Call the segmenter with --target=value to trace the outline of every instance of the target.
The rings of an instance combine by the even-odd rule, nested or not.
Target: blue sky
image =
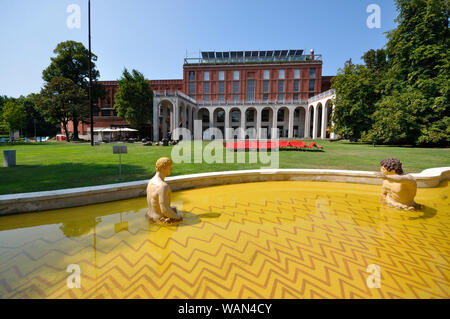
[[[295,49],[304,49],[307,53],[312,48],[319,54],[323,55],[323,75],[334,75],[349,57],[355,62],[359,62],[363,53],[369,49],[382,47],[386,44],[385,32],[395,28],[394,20],[397,15],[394,0],[278,0],[267,1],[259,0],[228,0],[224,1],[202,0],[166,0],[162,1],[146,0],[91,0],[92,51],[98,56],[97,66],[101,75],[101,80],[115,80],[119,78],[124,67],[137,69],[149,79],[182,79],[182,64],[187,51],[197,56],[199,51]],[[16,97],[39,91],[43,84],[41,71],[48,66],[55,47],[60,41],[71,40],[83,42],[87,48],[87,0],[0,0],[0,94]],[[381,28],[369,29],[366,25],[368,5],[375,3],[381,8]],[[66,22],[68,15],[67,8],[71,3],[81,7],[81,28],[68,28]]]

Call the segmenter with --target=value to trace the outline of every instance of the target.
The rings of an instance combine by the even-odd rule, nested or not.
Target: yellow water
[[[415,200],[425,207],[421,212],[408,212],[382,207],[379,203],[380,186],[354,184],[296,181],[292,182],[270,182],[229,185],[174,192],[172,203],[185,212],[184,223],[178,226],[164,227],[151,224],[145,219],[146,199],[142,198],[61,210],[0,217],[0,298],[284,298],[450,298],[450,206],[448,181],[435,188],[419,189]],[[69,288],[67,267],[73,263],[79,266],[81,288]],[[380,271],[379,288],[368,288],[368,276],[376,276],[366,270],[378,265]]]

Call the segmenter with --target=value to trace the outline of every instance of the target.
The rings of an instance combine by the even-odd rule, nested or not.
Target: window
[[[315,80],[309,80],[309,91],[314,91],[315,87]]]
[[[101,116],[109,116],[111,115],[111,111],[110,110],[106,110],[102,109],[101,112]]]
[[[203,98],[204,102],[209,102],[210,85],[210,83],[208,82],[204,82],[203,85],[203,90],[204,96]]]
[[[234,110],[231,112],[232,122],[240,122],[240,111],[238,110]]]
[[[239,71],[233,71],[233,80],[239,80]]]
[[[219,103],[224,103],[224,95],[218,95],[218,99]]]
[[[254,101],[255,99],[255,80],[247,80],[247,101]]]
[[[309,92],[308,97],[309,98],[313,97],[314,96],[314,92]]]
[[[239,95],[238,94],[234,94],[233,97],[233,102],[237,103],[238,101],[239,103]]]
[[[246,121],[249,122],[254,122],[254,110],[247,110],[246,113]]]
[[[278,94],[277,100],[279,101],[277,102],[283,102],[284,100],[284,94],[280,93],[282,94]]]
[[[202,122],[204,123],[208,123],[209,121],[209,113],[204,109],[202,112]]]
[[[194,81],[195,79],[195,72],[193,71],[189,71],[189,81]]]
[[[224,110],[219,110],[217,113],[217,122],[219,123],[223,123],[225,118],[225,114]]]
[[[278,83],[278,92],[284,92],[284,80],[279,80]]]
[[[224,81],[224,71],[219,71],[218,76],[219,81]]]
[[[268,70],[264,70],[263,73],[263,79],[265,80],[269,80],[270,78],[270,71]]]
[[[298,93],[294,93],[293,95],[293,99],[294,101],[298,101],[299,99],[299,94]]]
[[[239,83],[238,81],[234,81],[233,84],[233,93],[239,93]]]
[[[293,90],[294,92],[298,92],[299,90],[299,80],[294,80],[293,86]]]
[[[280,69],[278,72],[280,73],[278,73],[279,77],[277,78],[281,79],[284,79],[285,77],[285,71],[284,69]]]
[[[195,92],[195,82],[194,84],[195,79],[195,75],[194,71],[189,71],[189,94],[194,94]]]
[[[316,69],[315,68],[311,68],[310,71],[310,78],[315,78],[316,73]]]
[[[294,79],[300,79],[300,69],[295,69],[294,72]]]
[[[263,95],[263,101],[268,101],[269,99],[269,94],[265,93]]]
[[[279,111],[278,109],[277,116],[277,121],[280,122],[284,121],[284,109],[280,109]]]
[[[210,75],[209,71],[205,71],[204,74],[204,81],[209,81],[210,77]]]
[[[218,84],[218,93],[224,93],[224,81],[219,81]]]
[[[267,80],[265,81],[263,81],[263,91],[264,93],[268,93],[269,91],[269,81]]]
[[[269,120],[270,114],[268,109],[264,109],[261,114],[261,121],[264,122],[268,122]]]

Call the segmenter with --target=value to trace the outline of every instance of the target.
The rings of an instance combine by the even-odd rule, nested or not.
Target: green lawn
[[[92,147],[87,143],[51,143],[47,143],[19,145],[0,144],[1,157],[3,162],[3,150],[15,149],[17,153],[17,166],[12,168],[0,167],[0,194],[6,194],[86,186],[97,185],[127,181],[149,179],[154,173],[154,163],[161,156],[170,156],[172,147],[151,146],[146,148],[140,143],[128,144],[128,154],[122,156],[122,167],[123,179],[118,181],[118,155],[112,155],[112,144],[104,144]],[[366,170],[374,171],[379,169],[379,161],[388,157],[395,157],[401,159],[405,172],[419,172],[427,168],[435,167],[450,166],[450,148],[418,148],[383,146],[378,146],[374,148],[370,145],[341,142],[333,142],[317,140],[316,143],[324,147],[324,152],[305,152],[283,151],[279,152],[279,168],[320,168]],[[249,152],[245,152],[246,163],[236,163],[232,164],[220,163],[209,164],[204,162],[200,164],[190,163],[175,164],[172,175],[178,175],[202,172],[249,169],[257,169],[265,165],[258,163],[248,163]]]

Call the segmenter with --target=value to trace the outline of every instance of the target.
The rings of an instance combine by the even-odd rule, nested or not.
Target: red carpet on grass
[[[231,150],[260,150],[282,149],[282,150],[289,149],[302,150],[323,149],[323,147],[318,145],[313,142],[307,144],[303,141],[273,141],[267,140],[269,141],[246,141],[228,142],[224,142],[224,147]]]

